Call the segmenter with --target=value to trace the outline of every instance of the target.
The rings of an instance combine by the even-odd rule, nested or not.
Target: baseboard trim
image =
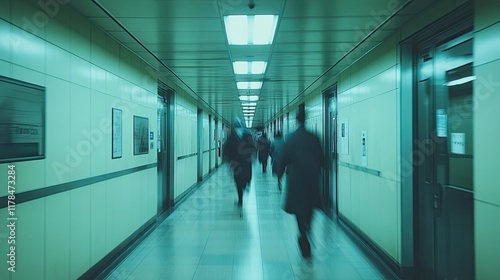
[[[364,252],[377,267],[384,275],[388,279],[402,279],[402,269],[399,264],[376,244],[363,232],[355,225],[348,219],[340,213],[338,214],[339,220],[339,224],[351,238]]]
[[[79,280],[90,279],[105,279],[117,265],[121,263],[129,254],[133,250],[156,228],[156,215],[150,219],[119,245],[98,262],[93,266],[86,272],[78,278]]]

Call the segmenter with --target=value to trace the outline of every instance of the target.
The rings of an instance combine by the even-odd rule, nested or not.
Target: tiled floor
[[[298,230],[294,216],[285,213],[281,208],[281,194],[278,190],[276,180],[269,171],[264,175],[259,167],[255,164],[251,187],[245,192],[241,218],[239,209],[235,206],[236,192],[233,180],[225,164],[217,170],[160,225],[109,275],[106,279],[223,279],[249,279],[253,280],[270,279],[290,280],[295,279],[386,279],[353,243],[337,225],[320,212],[315,212],[312,228],[313,259],[309,262],[301,258],[297,244],[297,236]]]

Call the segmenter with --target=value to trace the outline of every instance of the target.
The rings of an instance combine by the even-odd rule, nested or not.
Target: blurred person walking
[[[264,131],[260,137],[259,136],[258,143],[258,154],[259,162],[261,163],[262,167],[262,173],[266,173],[268,162],[269,155],[270,143],[269,138],[268,140],[267,135]]]
[[[324,166],[324,154],[321,147],[319,138],[305,129],[305,110],[299,109],[296,118],[299,126],[295,131],[288,135],[284,147],[282,157],[278,161],[277,173],[283,173],[286,167],[287,181],[283,208],[286,213],[295,214],[299,231],[298,244],[303,257],[309,259],[311,256],[311,249],[308,235],[310,234],[312,216],[314,208],[322,208],[319,185],[320,181],[321,170]]]
[[[281,183],[281,179],[283,175],[283,172],[278,172],[278,163],[282,156],[284,145],[285,144],[284,140],[280,131],[277,131],[273,141],[271,143],[269,154],[271,158],[271,161],[272,173],[277,176],[278,188],[281,192],[282,188]]]
[[[243,191],[250,183],[252,176],[252,156],[256,150],[254,141],[250,130],[244,127],[240,119],[236,118],[230,131],[224,149],[224,158],[228,163],[233,175],[236,186],[238,198],[237,204],[241,209],[243,202]]]

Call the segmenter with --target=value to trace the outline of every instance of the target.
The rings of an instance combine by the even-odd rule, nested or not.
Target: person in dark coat
[[[250,182],[252,175],[252,156],[256,150],[254,141],[251,132],[247,128],[243,127],[241,120],[237,118],[234,123],[224,148],[225,160],[227,160],[232,172],[236,186],[238,198],[238,202],[237,203],[238,207],[242,207],[243,199],[243,192]]]
[[[287,186],[285,194],[283,208],[286,213],[295,214],[300,235],[298,241],[299,247],[304,258],[311,258],[311,250],[308,235],[310,231],[313,211],[314,208],[322,208],[319,185],[320,181],[321,170],[324,166],[324,154],[321,147],[319,138],[306,130],[304,126],[305,118],[305,112],[300,109],[297,115],[297,120],[299,127],[292,133],[288,135],[284,147],[282,156],[279,162],[278,172],[283,172],[286,167],[287,181]]]
[[[261,164],[263,173],[266,173],[268,161],[270,145],[270,141],[267,137],[266,133],[262,133],[258,140],[258,155],[259,161]]]
[[[282,135],[280,131],[277,131],[277,132],[274,139],[271,143],[269,154],[271,158],[272,173],[277,176],[278,185],[278,189],[281,191],[282,189],[281,184],[281,180],[283,173],[279,173],[278,170],[278,163],[282,156],[284,144],[285,144]]]

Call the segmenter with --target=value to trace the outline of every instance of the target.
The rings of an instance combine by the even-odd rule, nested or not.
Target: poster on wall
[[[349,153],[349,129],[348,120],[349,119],[345,118],[340,121],[339,126],[338,132],[340,137],[338,137],[340,143],[339,144],[339,153],[342,154],[348,155]]]
[[[114,108],[112,108],[112,159],[121,158],[122,156],[122,110]]]
[[[134,151],[134,155],[148,154],[149,150],[149,122],[148,118],[138,116],[134,116],[133,131],[133,139]]]

